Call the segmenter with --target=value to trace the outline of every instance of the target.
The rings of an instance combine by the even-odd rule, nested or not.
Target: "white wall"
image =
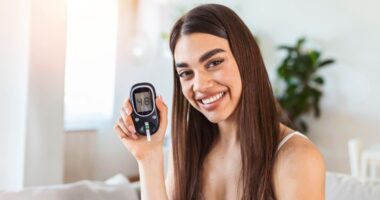
[[[113,131],[112,129],[115,122],[116,116],[120,114],[120,112],[114,108],[114,118],[108,122],[101,128],[98,130],[96,138],[96,144],[95,165],[92,171],[95,179],[103,180],[117,173],[122,173],[128,176],[138,174],[137,164],[130,153],[125,149],[119,139]],[[118,66],[119,61],[121,57],[128,57],[125,51],[126,46],[125,44],[126,38],[130,37],[130,27],[133,15],[132,9],[131,0],[118,0],[118,28],[116,65]],[[115,84],[116,89],[120,78],[118,69],[116,69]],[[115,97],[120,92],[115,89]],[[128,79],[130,76],[124,76],[124,79]]]
[[[24,168],[24,164],[26,107],[27,89],[26,91],[28,58],[28,43],[29,23],[28,19],[30,6],[29,1],[19,0],[2,0],[0,3],[0,91],[0,188],[11,189],[16,189],[22,187],[23,183]]]
[[[64,134],[63,124],[64,120],[63,108],[64,102],[64,72],[65,58],[66,36],[66,0],[32,0],[31,8],[30,35],[30,49],[28,95],[27,122],[26,158],[25,163],[25,186],[42,185],[62,183],[63,179],[64,154],[63,150]]]
[[[0,1],[0,92],[1,97],[0,102],[0,189],[19,189],[26,186],[63,183],[63,92],[64,62],[66,15],[66,1],[58,0],[31,0],[27,1],[15,0]]]

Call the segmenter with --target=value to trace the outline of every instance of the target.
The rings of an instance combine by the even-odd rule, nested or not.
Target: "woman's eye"
[[[181,78],[186,78],[190,76],[191,76],[192,72],[190,71],[184,71],[182,72],[181,72],[177,75]]]
[[[220,60],[216,60],[209,62],[207,66],[208,68],[217,66],[223,62],[225,60],[221,59]]]

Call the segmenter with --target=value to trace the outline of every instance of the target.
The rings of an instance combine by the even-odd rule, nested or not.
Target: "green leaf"
[[[300,37],[302,38],[298,39],[296,46],[297,49],[301,49],[299,48],[302,46],[306,39],[304,37]]]
[[[314,51],[309,51],[308,55],[311,62],[311,64],[313,68],[317,67],[318,63],[318,61],[320,54],[318,51],[316,51],[312,50]]]
[[[318,64],[319,68],[329,65],[335,62],[336,61],[332,59],[329,59],[322,61]]]
[[[295,48],[293,47],[288,46],[284,45],[281,45],[277,48],[281,50],[286,50],[290,52],[293,51],[295,51]]]
[[[314,82],[315,82],[321,85],[324,84],[324,79],[323,78],[319,76],[318,78],[317,76],[314,80]]]

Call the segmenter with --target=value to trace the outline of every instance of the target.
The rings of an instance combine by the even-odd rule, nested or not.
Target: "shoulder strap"
[[[308,139],[308,137],[302,134],[297,131],[293,132],[284,137],[279,144],[277,148],[277,153],[281,147],[292,137],[295,135],[298,135],[306,139]]]

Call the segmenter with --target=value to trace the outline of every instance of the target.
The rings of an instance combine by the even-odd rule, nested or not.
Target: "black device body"
[[[153,85],[149,83],[144,82],[142,83],[138,83],[132,86],[130,93],[130,101],[132,105],[133,109],[132,116],[133,122],[135,126],[136,132],[142,135],[147,135],[148,130],[152,136],[158,130],[159,126],[159,112],[157,108],[155,103],[156,95],[155,90]],[[146,125],[149,124],[149,126]]]

